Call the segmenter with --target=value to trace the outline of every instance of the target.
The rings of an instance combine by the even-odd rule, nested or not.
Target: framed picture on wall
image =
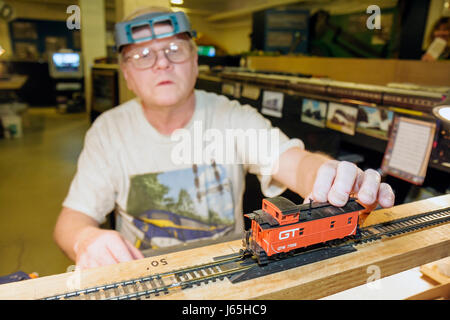
[[[282,112],[284,101],[284,94],[281,92],[268,91],[264,91],[263,93],[262,106],[261,113],[267,115],[279,118],[283,117],[282,116]]]
[[[379,139],[388,140],[390,127],[391,128],[394,116],[394,112],[385,108],[373,107],[366,106],[360,105],[358,109],[357,124],[356,131]]]
[[[36,44],[28,42],[15,42],[14,49],[15,57],[22,60],[36,60],[38,59],[40,54],[39,55],[38,49]]]
[[[38,39],[38,36],[35,23],[31,22],[16,21],[12,22],[12,32],[14,39],[30,40],[34,40]]]
[[[66,37],[47,36],[46,38],[45,36],[45,52],[47,56],[53,52],[57,52],[61,49],[66,49],[67,47],[67,41]]]
[[[319,127],[324,128],[326,119],[327,109],[327,101],[322,101],[310,99],[303,99],[301,121]]]
[[[351,106],[333,102],[329,102],[328,107],[327,119],[326,124],[327,127],[350,135],[354,135],[355,133],[356,122],[358,110],[356,107]]]

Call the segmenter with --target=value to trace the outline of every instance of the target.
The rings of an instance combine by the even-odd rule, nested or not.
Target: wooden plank
[[[381,278],[433,261],[450,256],[450,223],[404,235],[358,246],[356,252],[277,273],[260,278],[234,284],[227,279],[172,293],[158,298],[162,299],[315,299],[330,295],[365,283],[372,275],[371,270],[379,270]],[[204,247],[147,258],[140,260],[73,273],[68,273],[8,284],[0,286],[0,299],[37,299],[74,290],[74,284],[79,289],[145,276],[209,262],[215,257],[239,252],[242,245],[240,240],[236,240]],[[450,206],[450,194],[439,197],[375,211],[366,218],[365,225],[371,224],[439,209]]]
[[[406,300],[439,300],[443,299],[447,300],[450,299],[450,283],[444,283],[446,284],[442,284],[430,289],[418,294],[412,296],[407,298]]]
[[[447,257],[447,258],[424,265],[420,267],[420,270],[423,275],[431,279],[437,283],[439,284],[443,284],[450,283],[450,277],[439,270],[439,266],[440,267],[445,270],[448,270],[450,266],[450,257]]]

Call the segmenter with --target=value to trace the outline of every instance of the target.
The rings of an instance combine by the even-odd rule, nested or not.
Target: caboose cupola
[[[291,201],[283,197],[275,197],[271,198],[263,199],[262,210],[274,217],[280,225],[284,225],[293,223],[298,222],[299,218],[299,207]]]

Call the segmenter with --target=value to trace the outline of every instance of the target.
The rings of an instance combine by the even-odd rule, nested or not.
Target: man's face
[[[194,87],[198,73],[198,57],[195,51],[191,54],[190,58],[183,62],[179,63],[171,62],[165,55],[161,49],[167,48],[172,42],[177,41],[188,42],[190,38],[186,35],[177,35],[175,36],[152,40],[126,46],[123,50],[122,55],[124,61],[120,64],[128,86],[143,102],[147,106],[159,107],[172,106],[182,102],[191,94]],[[136,52],[142,52],[146,48],[153,50],[156,54],[156,61],[153,66],[143,69],[137,68],[129,58]]]
[[[434,37],[439,37],[443,39],[448,42],[450,39],[450,25],[448,24],[441,24],[434,32]]]

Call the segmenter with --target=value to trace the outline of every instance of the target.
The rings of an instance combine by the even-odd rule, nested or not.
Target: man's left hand
[[[391,187],[385,183],[381,183],[381,176],[376,170],[370,169],[363,171],[354,164],[346,161],[329,160],[319,167],[311,194],[305,198],[305,202],[309,202],[309,199],[319,202],[328,202],[336,206],[342,206],[346,204],[351,194],[355,194],[361,203],[368,206],[372,205],[377,202],[383,207],[392,207],[394,204],[395,196]]]

